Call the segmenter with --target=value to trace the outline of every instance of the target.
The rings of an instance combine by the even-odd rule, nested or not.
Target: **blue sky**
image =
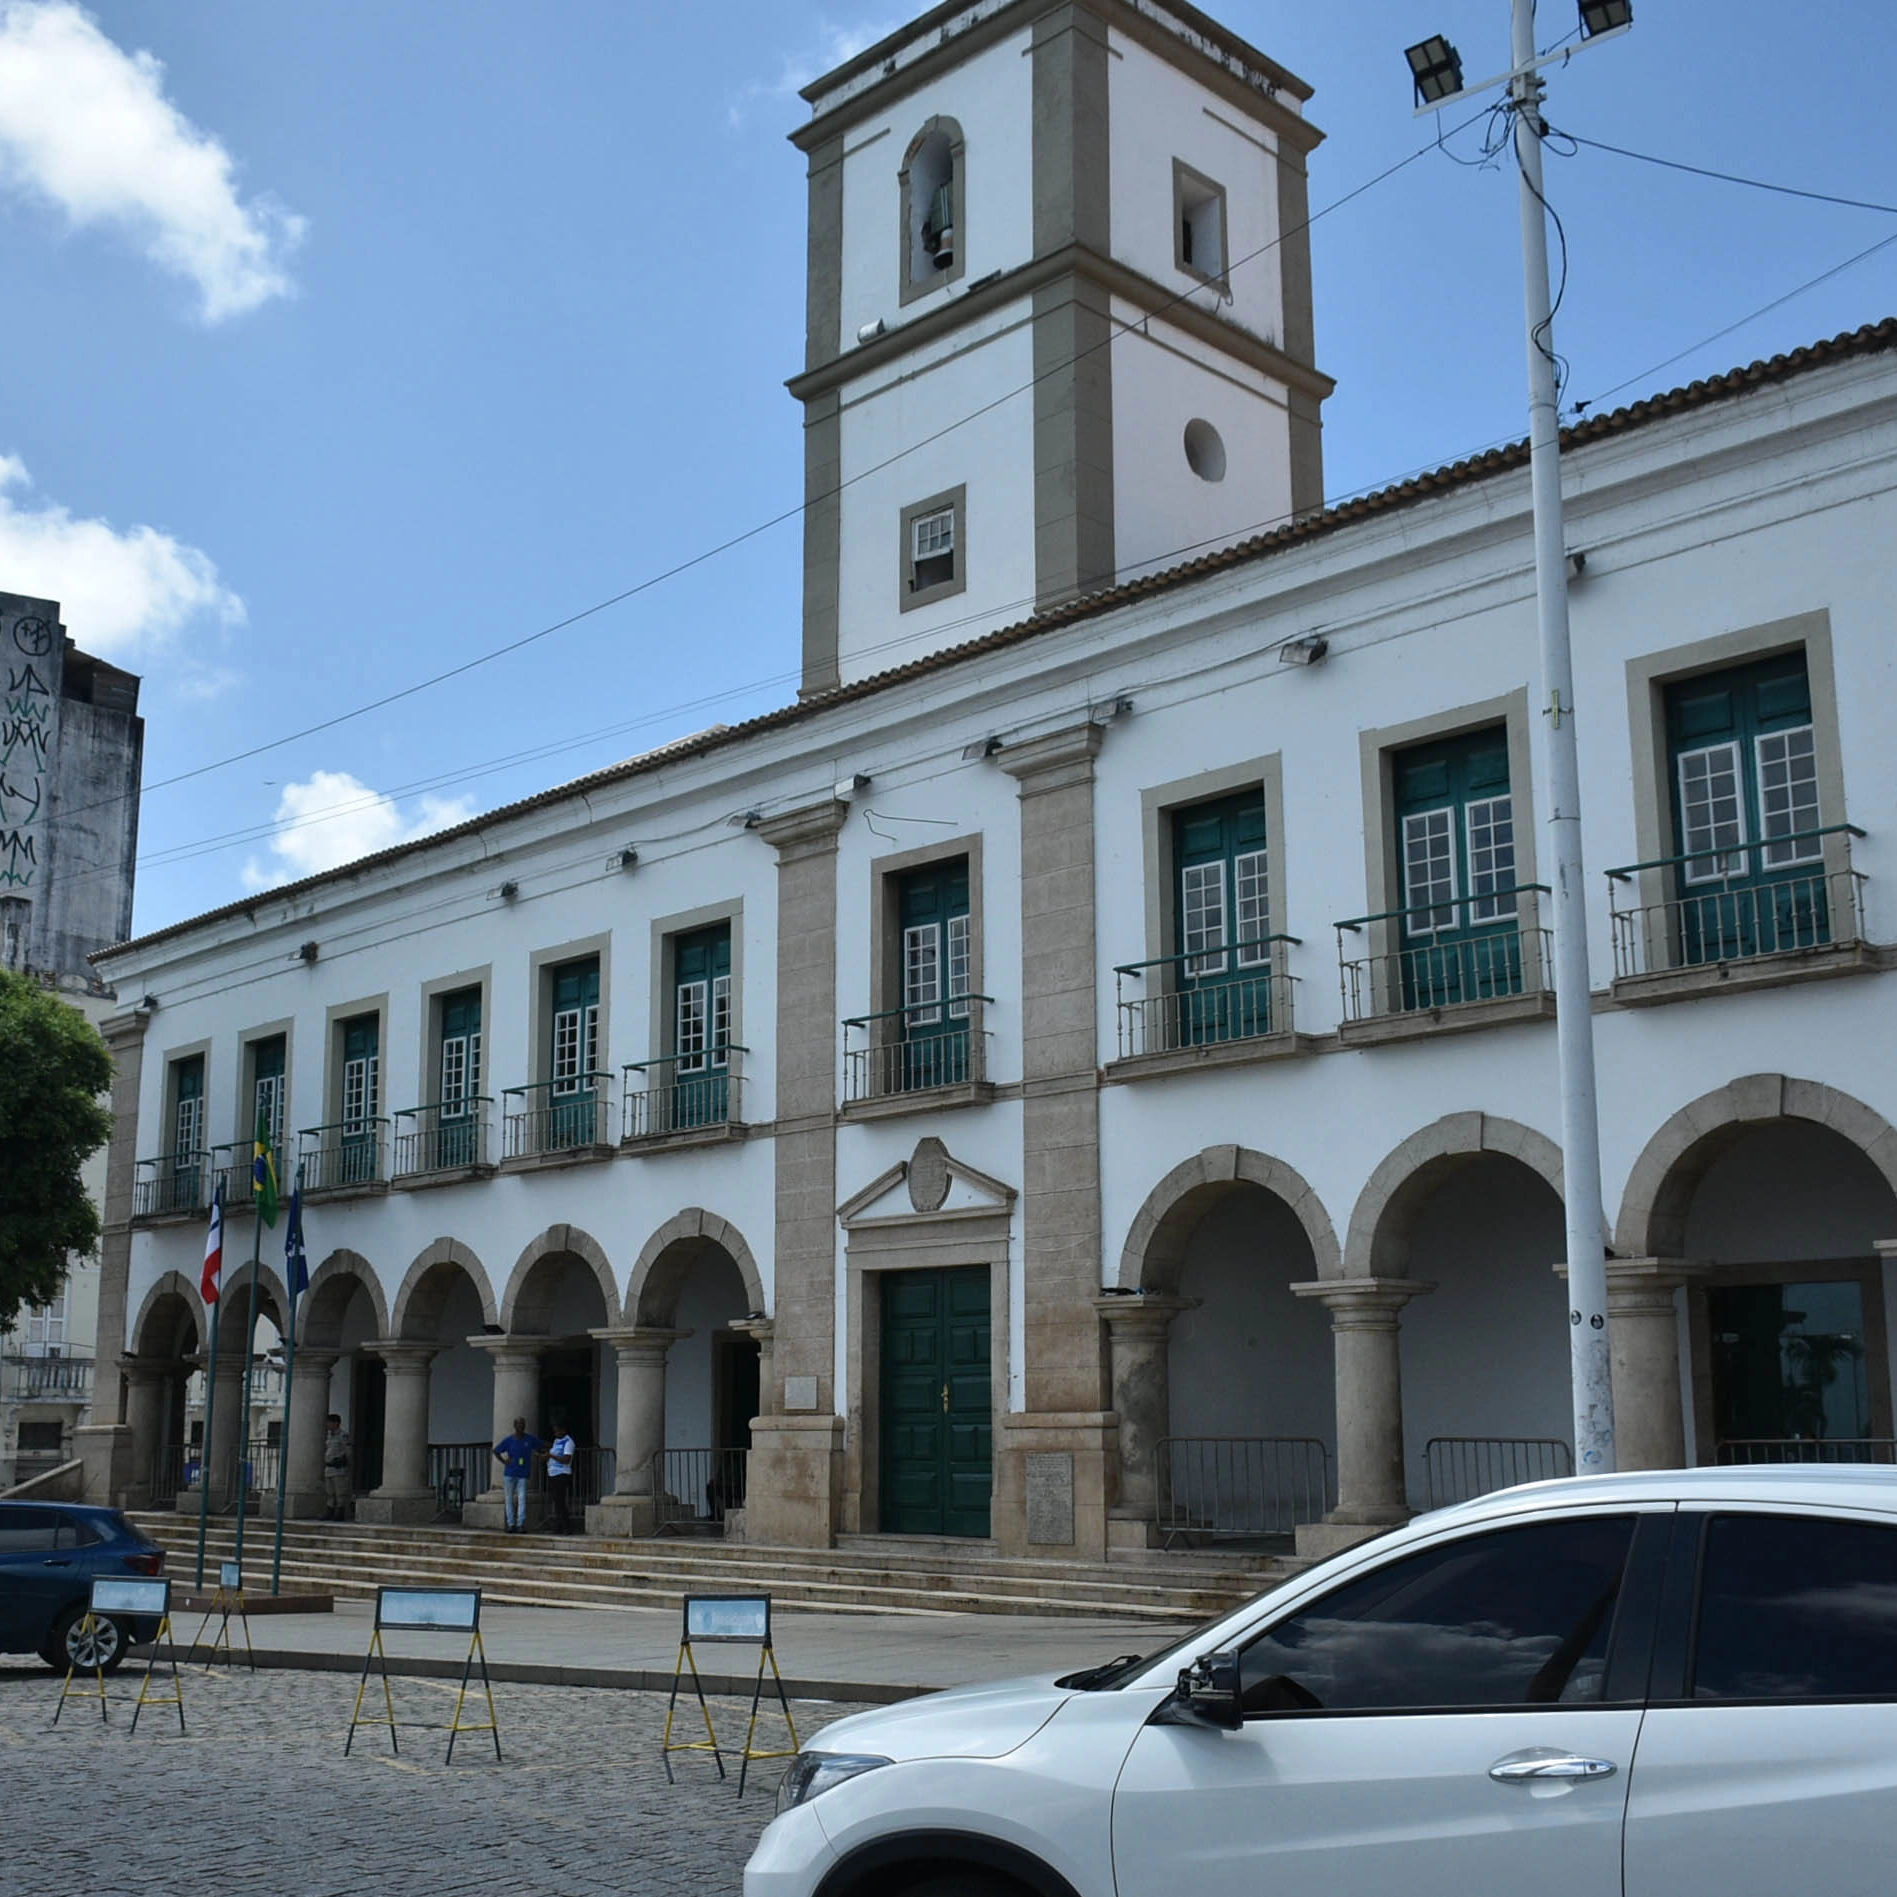
[[[144,673],[148,784],[337,713],[587,607],[796,504],[802,483],[800,415],[781,385],[801,357],[804,199],[795,84],[905,17],[900,6],[737,0],[696,8],[570,0],[557,8],[344,0],[309,9],[199,0],[189,7],[0,3],[0,350],[0,588],[59,596],[76,639]],[[529,648],[394,707],[145,797],[137,917],[141,931],[794,694],[800,535],[795,521]],[[1584,150],[1550,165],[1573,265],[1557,334],[1573,398],[1621,401],[1897,312],[1897,244],[1719,341],[1692,346],[1897,231],[1897,217],[1773,197]],[[1319,359],[1340,385],[1326,412],[1327,486],[1337,497],[1522,433],[1525,400],[1514,179],[1431,155],[1315,226]],[[1639,0],[1637,30],[1552,76],[1550,120],[1585,137],[1821,191],[1897,203],[1897,125],[1887,107],[1897,16],[1887,0]],[[1221,0],[1210,10],[1315,85],[1314,209],[1336,200],[1434,135],[1411,117],[1401,49],[1437,29],[1458,42],[1472,77],[1506,63],[1506,0]],[[1543,43],[1570,31],[1565,0],[1543,0]],[[740,232],[736,256],[707,248],[712,230]]]

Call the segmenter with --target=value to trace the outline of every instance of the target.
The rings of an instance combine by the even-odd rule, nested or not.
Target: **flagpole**
[[[291,1412],[293,1396],[298,1296],[298,1262],[289,1253],[301,1246],[300,1215],[303,1166],[298,1164],[293,1189],[291,1218],[286,1233],[286,1294],[289,1306],[289,1323],[285,1339],[286,1369],[284,1391],[284,1422],[279,1452],[276,1514],[271,1583],[271,1596],[279,1595],[285,1516]]]
[[[221,1267],[220,1263],[218,1291],[212,1305],[209,1352],[206,1361],[206,1403],[203,1440],[200,1457],[200,1516],[197,1541],[195,1586],[201,1590],[203,1586],[210,1483],[211,1448],[214,1419],[217,1356],[222,1303]]]
[[[261,1237],[264,1223],[260,1196],[253,1216],[254,1236],[250,1275],[250,1290],[239,1446],[238,1501],[235,1543],[235,1558],[241,1574],[248,1495],[249,1445],[248,1431],[249,1427],[255,1340],[258,1315],[258,1288],[260,1269]]]

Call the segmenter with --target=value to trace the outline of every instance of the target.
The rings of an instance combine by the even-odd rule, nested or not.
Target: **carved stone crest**
[[[951,1179],[947,1149],[937,1137],[926,1137],[919,1142],[907,1166],[907,1186],[911,1204],[916,1213],[927,1214],[939,1211],[947,1200]]]

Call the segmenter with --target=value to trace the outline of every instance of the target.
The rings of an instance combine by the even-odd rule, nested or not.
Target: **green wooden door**
[[[372,1182],[378,1177],[380,1096],[379,1051],[379,1016],[369,1015],[347,1019],[342,1028],[341,1143],[338,1183],[357,1184]]]
[[[1177,963],[1177,1028],[1168,1045],[1198,1045],[1250,1038],[1271,1032],[1269,882],[1263,790],[1254,789],[1229,798],[1181,810],[1174,815],[1175,931],[1181,961]]]
[[[1403,914],[1399,923],[1401,1005],[1406,1009],[1436,1007],[1520,993],[1524,982],[1517,913],[1515,844],[1506,732],[1499,727],[1401,751],[1394,760],[1394,787],[1399,836]]]
[[[891,1272],[882,1276],[881,1477],[881,1526],[884,1532],[985,1537],[990,1533],[992,1431],[990,1271],[985,1267]]]
[[[1812,834],[1822,823],[1806,663],[1802,651],[1676,684],[1665,695],[1677,852],[1688,859],[1678,870],[1681,960],[1693,964],[1820,946],[1832,939],[1822,840]]]
[[[596,1079],[598,1056],[597,1024],[600,981],[598,958],[562,965],[552,970],[552,989],[549,1112],[543,1150],[556,1151],[593,1143],[599,1136],[599,1106]]]
[[[432,1168],[446,1169],[476,1164],[482,1160],[477,1102],[482,1086],[482,996],[478,987],[447,994],[440,999],[440,1070],[437,1123],[433,1131]],[[432,1129],[424,1129],[424,1140]]]
[[[654,1132],[722,1124],[729,1116],[728,1052],[731,1033],[731,936],[728,922],[677,937],[674,943],[674,1087],[671,1112],[655,1115]]]
[[[968,860],[962,858],[905,875],[898,885],[902,980],[900,1091],[959,1084],[970,1079],[971,914]]]
[[[285,1037],[278,1035],[252,1044],[253,1103],[250,1126],[241,1130],[240,1152],[247,1156],[259,1122],[267,1128],[272,1149],[279,1156],[279,1178],[281,1173],[286,1094],[287,1047]]]
[[[174,1096],[171,1176],[168,1201],[159,1210],[175,1210],[197,1207],[201,1199],[204,1133],[204,1091],[205,1067],[203,1055],[194,1055],[177,1062],[174,1067]]]

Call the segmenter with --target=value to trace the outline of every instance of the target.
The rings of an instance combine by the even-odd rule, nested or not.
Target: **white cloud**
[[[118,530],[104,520],[75,518],[65,506],[21,497],[33,482],[20,458],[0,453],[0,586],[8,591],[60,601],[64,622],[82,649],[107,659],[131,658],[166,644],[188,624],[207,614],[226,626],[244,622],[244,601],[222,583],[215,564],[205,553],[147,525]]]
[[[895,32],[909,16],[903,14],[887,20],[855,27],[841,27],[827,20],[820,21],[816,44],[781,55],[779,75],[773,80],[748,82],[728,103],[728,117],[734,127],[742,124],[757,103],[793,100],[803,87]]]
[[[242,872],[245,888],[258,891],[322,872],[463,821],[476,812],[473,799],[423,795],[412,814],[405,816],[395,799],[374,790],[348,772],[317,770],[307,779],[284,787],[275,814],[277,829],[269,844],[274,862],[247,861]]]
[[[264,198],[238,199],[232,156],[218,140],[191,123],[163,94],[164,66],[148,51],[127,55],[72,0],[0,0],[0,179],[15,192],[61,209],[75,226],[117,226],[138,238],[153,263],[196,284],[204,320],[215,324],[293,290],[284,260],[304,234],[305,220]]]

